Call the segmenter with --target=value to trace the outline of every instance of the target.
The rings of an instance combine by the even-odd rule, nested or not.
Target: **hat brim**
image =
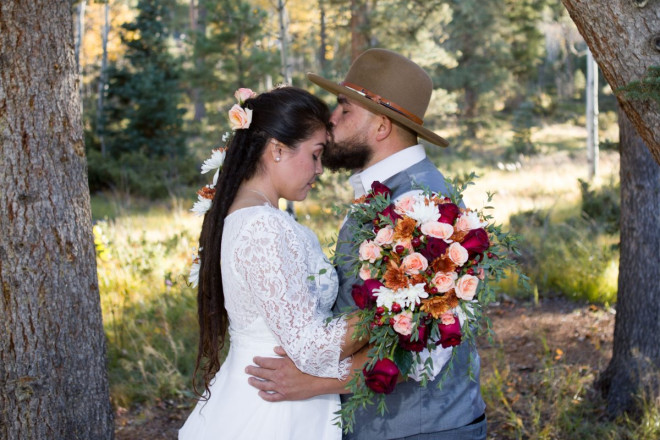
[[[448,141],[431,131],[412,121],[403,115],[363,96],[359,93],[351,89],[324,78],[311,72],[307,74],[307,78],[312,82],[326,90],[336,95],[342,94],[349,99],[357,102],[361,105],[374,113],[382,114],[402,125],[414,131],[423,139],[437,146],[446,147],[449,145]]]

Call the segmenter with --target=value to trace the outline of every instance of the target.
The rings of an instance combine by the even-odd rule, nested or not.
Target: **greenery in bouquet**
[[[352,296],[358,309],[359,323],[355,337],[368,337],[370,346],[368,361],[361,372],[353,377],[349,385],[352,394],[337,414],[345,431],[353,431],[356,410],[376,403],[381,416],[386,412],[385,396],[394,390],[400,378],[418,381],[423,387],[439,373],[440,364],[434,369],[432,351],[442,348],[449,364],[438,382],[440,387],[453,359],[453,347],[463,344],[476,345],[476,336],[481,332],[490,330],[490,323],[484,313],[486,306],[495,299],[494,283],[518,268],[510,255],[516,253],[516,238],[493,223],[492,216],[482,212],[492,208],[487,206],[481,211],[464,207],[461,195],[476,176],[472,173],[465,184],[447,181],[452,193],[444,195],[423,188],[392,201],[390,188],[375,181],[369,193],[350,205],[348,214],[353,222],[352,243],[354,252],[346,257],[353,259],[355,270],[350,275],[357,275],[361,281],[353,286]],[[527,278],[520,273],[519,280],[524,283]]]

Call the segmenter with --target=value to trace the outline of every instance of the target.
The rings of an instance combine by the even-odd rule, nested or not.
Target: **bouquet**
[[[439,347],[450,350],[460,344],[475,344],[476,333],[481,327],[484,307],[496,296],[489,282],[501,279],[514,263],[507,256],[514,248],[515,239],[490,222],[493,217],[461,205],[462,192],[471,182],[460,185],[448,181],[454,193],[445,195],[423,189],[392,202],[390,188],[376,181],[368,194],[351,204],[348,215],[354,220],[353,241],[358,259],[355,272],[362,281],[352,286],[352,296],[358,308],[359,323],[356,337],[368,336],[371,347],[368,361],[360,374],[356,374],[349,385],[352,395],[338,413],[346,431],[352,431],[355,410],[377,400],[381,416],[385,411],[385,396],[395,389],[399,375],[420,381],[423,387],[434,377],[433,359],[428,353]]]

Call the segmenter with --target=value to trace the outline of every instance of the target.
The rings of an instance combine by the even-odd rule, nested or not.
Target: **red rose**
[[[429,236],[427,238],[426,247],[419,252],[430,262],[443,255],[448,248],[448,244],[442,239],[437,238]]]
[[[380,212],[378,217],[374,222],[377,226],[381,226],[380,215],[389,218],[390,222],[393,224],[399,219],[402,217],[394,211],[394,205],[390,204],[384,210]],[[387,224],[387,222],[383,221],[382,224]]]
[[[399,369],[393,361],[387,358],[384,358],[377,361],[371,370],[367,371],[366,366],[363,370],[363,374],[365,379],[365,384],[372,390],[377,393],[386,394],[390,394],[394,389],[397,383],[399,373]]]
[[[380,281],[373,279],[369,279],[364,281],[362,285],[355,284],[353,285],[351,294],[356,304],[360,309],[364,309],[371,306],[376,303],[376,298],[373,291],[383,286],[383,285]]]
[[[441,215],[439,222],[448,224],[453,225],[459,213],[459,208],[456,204],[452,203],[444,203],[439,205],[438,206],[438,210]]]
[[[383,184],[378,181],[374,181],[371,186],[371,192],[367,197],[367,199],[371,199],[377,195],[381,195],[385,197],[390,196],[391,196],[391,192],[390,188]]]
[[[443,348],[453,347],[459,345],[461,342],[461,328],[459,319],[455,316],[454,323],[448,325],[441,323],[437,324],[440,332],[440,339],[436,345],[441,344]]]
[[[461,244],[468,252],[470,260],[477,255],[481,254],[489,248],[490,244],[488,234],[483,228],[471,230],[466,234]]]
[[[423,351],[426,347],[429,336],[429,333],[427,325],[423,323],[418,326],[418,339],[415,341],[410,340],[412,335],[403,336],[405,335],[399,335],[399,346],[405,350],[419,352]]]

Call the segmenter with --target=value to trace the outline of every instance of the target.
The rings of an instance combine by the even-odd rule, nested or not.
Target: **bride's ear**
[[[267,157],[269,157],[275,162],[280,162],[282,153],[283,147],[281,143],[275,139],[271,138],[268,142],[267,151]]]

